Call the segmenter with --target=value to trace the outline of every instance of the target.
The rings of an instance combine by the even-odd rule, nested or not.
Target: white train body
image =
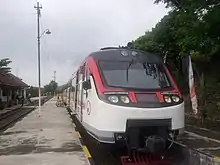
[[[152,127],[165,128],[170,132],[177,131],[180,133],[184,130],[184,102],[178,89],[167,68],[159,58],[149,54],[144,54],[142,52],[119,49],[110,50],[105,50],[93,53],[88,57],[79,69],[72,81],[72,85],[75,87],[75,91],[71,92],[69,99],[70,99],[70,106],[73,112],[91,136],[103,143],[115,143],[121,138],[126,139],[129,128],[141,128],[136,133],[146,132],[146,136],[150,136],[147,132],[151,132],[154,134],[154,128],[152,132]],[[154,63],[158,63],[158,66],[163,66],[162,71],[159,71],[159,67],[149,75],[149,73],[145,75],[141,71],[142,79],[135,78],[141,69],[143,70],[141,62],[148,60],[150,64],[147,70],[155,70],[154,68],[149,69],[151,63],[153,67],[155,67]],[[155,88],[158,85],[154,82],[162,81],[160,78],[167,82],[168,86]],[[145,78],[146,75],[146,82],[149,78],[148,88],[140,88],[145,85],[143,81]],[[149,76],[154,76],[151,74],[158,74],[157,76],[165,75],[165,79],[162,77],[154,79]],[[113,73],[115,77],[105,77],[105,73]],[[128,68],[123,68],[124,60],[128,64]],[[134,60],[139,53],[140,55],[136,63]],[[111,63],[99,64],[103,60]],[[119,79],[123,80],[120,87]],[[145,60],[145,56],[151,56]],[[136,53],[136,57],[132,55]],[[144,58],[141,60],[142,54]],[[114,64],[110,62],[114,60]],[[137,74],[130,75],[135,72]],[[137,86],[133,85],[137,82]],[[128,86],[131,84],[132,87]]]

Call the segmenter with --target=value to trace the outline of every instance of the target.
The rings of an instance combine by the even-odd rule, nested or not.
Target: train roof
[[[106,47],[108,48],[102,48],[101,50],[94,52],[89,55],[89,57],[93,57],[95,61],[106,60],[126,61],[129,61],[133,59],[137,59],[141,61],[145,61],[155,63],[163,63],[163,61],[161,57],[155,54],[134,49],[122,48]]]

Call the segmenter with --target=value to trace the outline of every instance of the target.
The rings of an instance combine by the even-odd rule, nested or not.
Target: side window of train
[[[86,64],[84,63],[83,67],[82,65],[82,70],[83,74],[82,81],[85,81],[86,73],[85,74],[86,70]]]
[[[85,90],[86,99],[88,96],[88,89],[92,89],[91,88],[90,79],[89,75],[90,77],[90,74],[89,69],[87,63],[85,66],[85,73],[84,71],[85,75],[84,84],[86,86],[87,90]],[[90,88],[89,87],[90,85]]]
[[[86,68],[86,81],[89,81],[90,79],[90,71],[88,65]]]

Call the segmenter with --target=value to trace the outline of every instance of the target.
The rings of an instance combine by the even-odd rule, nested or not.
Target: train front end
[[[180,92],[170,73],[160,57],[152,54],[134,50],[122,49],[116,49],[114,50],[105,50],[94,56],[93,58],[96,63],[102,83],[101,88],[96,83],[96,87],[102,90],[98,90],[100,102],[96,105],[101,108],[97,114],[97,126],[104,137],[106,142],[118,144],[118,143],[125,142],[129,150],[147,151],[153,153],[159,153],[164,151],[168,146],[168,139],[173,139],[184,130],[184,102]]]

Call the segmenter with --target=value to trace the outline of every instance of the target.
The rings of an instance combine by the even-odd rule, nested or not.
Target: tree
[[[146,51],[159,54],[163,56],[167,53],[167,61],[175,78],[181,89],[187,93],[188,87],[183,77],[184,74],[183,69],[185,64],[184,59],[186,54],[189,53],[192,59],[195,76],[196,86],[198,94],[200,110],[205,108],[210,117],[220,118],[220,104],[219,99],[220,93],[219,89],[220,85],[219,81],[220,77],[217,72],[220,68],[220,30],[219,32],[220,21],[219,17],[220,13],[220,0],[155,0],[155,3],[164,3],[167,7],[171,8],[171,11],[161,19],[151,31],[147,31],[144,35],[137,38],[133,43],[135,48]]]
[[[43,90],[45,94],[46,93],[50,93],[54,95],[55,92],[58,86],[58,85],[55,81],[51,80],[49,84],[45,85]]]
[[[205,53],[206,54],[211,56],[219,54],[220,49],[219,44],[220,46],[220,33],[219,28],[220,22],[219,18],[220,12],[220,4],[219,0],[183,0],[156,0],[155,3],[164,3],[167,7],[171,7],[176,13],[176,26],[179,28],[176,32],[176,36],[178,40],[178,43],[181,47],[183,51],[197,51],[201,54]]]
[[[75,91],[75,90],[74,86],[73,88],[71,83],[73,81],[69,80],[67,83],[62,85],[57,88],[57,92],[59,93],[63,93],[62,92],[70,87],[73,89],[70,90]]]
[[[0,72],[3,73],[7,73],[11,72],[11,68],[7,66],[13,61],[8,60],[10,59],[8,58],[3,58],[5,59],[1,59],[0,62]]]
[[[28,90],[27,88],[27,93],[30,93],[31,95],[31,97],[38,97],[38,87],[35,87],[31,86]]]

